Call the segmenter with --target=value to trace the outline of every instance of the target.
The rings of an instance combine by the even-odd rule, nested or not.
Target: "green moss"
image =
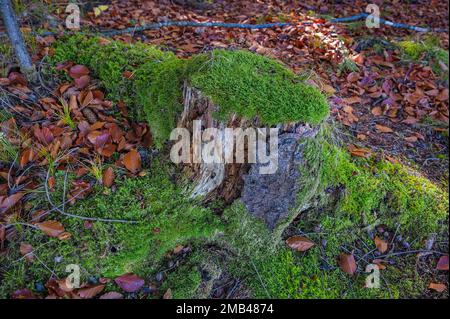
[[[133,272],[144,276],[154,271],[166,252],[181,244],[185,244],[196,239],[213,237],[220,226],[217,219],[211,211],[185,198],[180,190],[170,180],[170,175],[167,167],[154,162],[152,172],[145,177],[121,180],[116,181],[118,191],[104,195],[101,189],[96,189],[95,194],[84,200],[77,201],[75,205],[66,209],[69,213],[87,217],[130,220],[137,220],[138,224],[103,222],[99,221],[93,222],[92,227],[88,229],[84,226],[84,221],[74,217],[53,216],[61,222],[72,237],[66,241],[50,238],[35,229],[18,227],[20,240],[34,244],[37,255],[43,263],[51,266],[54,272],[63,277],[67,264],[78,264],[81,268],[84,281],[91,276],[115,277],[127,272]],[[49,277],[48,271],[37,261],[30,264],[21,259],[18,263],[7,263],[13,268],[7,271],[16,272],[17,267],[25,267],[26,278],[31,278],[26,287],[32,288],[35,282],[45,282]],[[14,278],[18,284],[25,276]],[[58,195],[54,194],[54,201],[58,203]],[[55,258],[62,260],[55,264]]]
[[[232,113],[236,113],[241,116],[247,118],[259,117],[263,124],[269,125],[297,121],[301,121],[316,124],[320,123],[328,113],[328,106],[325,99],[318,90],[303,83],[295,74],[280,63],[274,60],[245,51],[215,50],[208,54],[195,57],[190,75],[190,83],[212,99],[214,103],[220,106],[219,114],[225,117]]]
[[[99,38],[86,38],[82,35],[65,38],[55,45],[55,54],[52,58],[53,63],[70,60],[88,66],[101,81],[109,93],[109,98],[115,101],[123,100],[134,110],[133,114],[138,118],[146,117],[150,125],[156,145],[160,147],[175,126],[177,118],[181,111],[182,85],[186,81],[212,99],[220,108],[216,114],[223,117],[234,113],[247,118],[259,117],[263,124],[271,125],[295,121],[302,121],[314,124],[319,124],[328,113],[328,106],[325,99],[317,89],[303,83],[302,79],[277,61],[244,51],[235,51],[215,50],[210,53],[196,56],[189,60],[178,59],[171,53],[160,51],[154,47],[139,43],[132,45],[114,41],[107,44],[101,44]],[[134,72],[134,78],[130,80],[123,76],[124,71]]]
[[[202,281],[201,274],[197,266],[192,266],[190,262],[188,265],[184,265],[179,267],[173,272],[168,275],[163,284],[160,291],[165,291],[170,288],[172,292],[173,299],[191,299],[197,297],[197,291],[200,286]]]
[[[433,71],[439,76],[445,80],[449,80],[448,79],[449,55],[448,50],[445,50],[439,47],[439,40],[432,37],[428,37],[423,41],[419,42],[409,41],[400,41],[398,45],[405,59],[410,60],[416,61],[425,62],[432,67]],[[447,67],[447,71],[444,71],[440,65],[441,62]]]

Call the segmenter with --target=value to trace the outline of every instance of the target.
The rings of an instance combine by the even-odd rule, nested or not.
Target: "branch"
[[[7,33],[20,65],[22,71],[32,83],[35,79],[35,69],[30,56],[26,48],[21,31],[20,31],[15,14],[13,10],[12,5],[10,0],[0,0],[0,9],[1,13]]]

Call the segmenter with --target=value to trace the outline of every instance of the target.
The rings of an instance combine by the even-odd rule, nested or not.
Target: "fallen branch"
[[[413,26],[406,24],[393,22],[386,20],[382,18],[379,18],[379,22],[382,24],[396,28],[401,28],[419,32],[447,32],[447,29],[437,29],[421,27]],[[365,19],[370,15],[367,13],[359,13],[361,14],[354,15],[349,17],[337,18],[329,20],[329,22],[334,23],[343,23],[356,21],[364,19]]]

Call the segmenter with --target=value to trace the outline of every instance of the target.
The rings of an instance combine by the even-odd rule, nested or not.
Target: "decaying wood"
[[[185,164],[182,170],[194,186],[190,191],[190,197],[200,197],[207,201],[215,199],[220,199],[230,205],[235,199],[240,198],[246,206],[250,214],[264,220],[269,228],[273,229],[281,221],[287,218],[292,210],[301,210],[296,197],[300,186],[298,181],[302,178],[298,169],[303,159],[303,147],[301,141],[315,137],[318,129],[302,123],[294,123],[285,125],[278,125],[279,130],[278,159],[278,170],[273,174],[260,174],[260,167],[267,164],[253,163],[211,164],[198,163],[194,164]],[[260,127],[257,119],[245,120],[233,115],[224,121],[219,121],[214,118],[213,114],[217,107],[206,97],[200,91],[185,84],[184,89],[184,109],[177,126],[189,129],[192,136],[193,120],[202,120],[202,130],[213,127],[218,129],[229,128],[237,128]],[[191,144],[191,154],[195,151]],[[246,145],[246,154],[248,145]]]

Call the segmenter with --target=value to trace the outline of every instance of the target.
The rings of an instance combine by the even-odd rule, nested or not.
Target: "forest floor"
[[[112,29],[120,30],[150,23],[176,20],[204,22],[215,21],[258,24],[289,21],[290,26],[258,30],[231,29],[218,27],[171,27],[113,36],[115,40],[131,43],[138,41],[158,46],[184,59],[215,48],[245,49],[280,60],[296,72],[306,76],[309,83],[317,87],[328,97],[333,121],[347,144],[348,150],[353,157],[379,156],[393,163],[402,163],[412,167],[443,188],[448,189],[448,123],[449,119],[448,58],[449,37],[447,32],[422,33],[383,25],[379,28],[366,28],[364,21],[341,24],[327,22],[330,17],[345,17],[365,12],[365,1],[299,1],[213,1],[191,6],[175,4],[182,1],[127,1],[114,0],[94,2],[83,11],[81,26],[100,32]],[[18,222],[12,216],[29,215],[28,226],[40,229],[49,236],[64,239],[71,236],[59,222],[44,220],[49,211],[35,211],[30,215],[26,200],[32,195],[24,191],[42,186],[36,177],[45,181],[44,195],[54,191],[56,181],[51,168],[62,164],[75,146],[81,150],[79,157],[70,161],[78,178],[90,173],[105,185],[113,186],[115,176],[113,170],[100,170],[104,161],[112,162],[127,176],[139,176],[146,155],[133,149],[152,146],[151,132],[146,123],[135,123],[127,119],[129,110],[123,102],[117,105],[124,118],[119,120],[112,115],[113,102],[109,102],[96,79],[89,77],[90,70],[82,67],[73,69],[71,65],[61,65],[60,69],[68,70],[69,77],[49,78],[45,71],[47,56],[52,55],[52,45],[64,30],[60,23],[67,17],[63,6],[44,7],[32,3],[21,9],[27,14],[19,15],[23,31],[50,29],[56,25],[56,35],[26,37],[40,74],[39,84],[32,88],[19,72],[7,72],[15,63],[5,37],[0,44],[2,48],[0,84],[2,106],[9,105],[1,115],[1,129],[11,142],[15,165],[8,165],[8,156],[1,157],[1,217],[5,224],[0,224],[0,250],[15,234],[15,227],[6,227]],[[448,1],[432,1],[433,5],[424,5],[422,1],[379,1],[382,18],[387,20],[411,25],[448,29]],[[72,186],[63,192],[69,194],[68,203],[82,200],[91,192],[92,185],[81,180],[72,181]],[[439,298],[436,292],[449,283],[439,274],[434,277],[435,284],[425,296]],[[23,258],[33,259],[33,242],[19,247]],[[28,290],[11,291],[13,297],[30,297],[33,293]],[[99,294],[96,286],[84,289],[84,297]],[[62,102],[58,96],[68,96],[71,91],[76,93],[68,102]],[[129,285],[137,283],[135,277],[122,279]],[[79,129],[69,133],[63,130],[67,126]],[[15,146],[30,131],[33,135]],[[53,14],[55,20],[47,20],[47,13]],[[132,78],[133,74],[124,72],[124,78]],[[85,220],[85,228],[90,227],[91,220]],[[117,297],[111,291],[107,297]]]

